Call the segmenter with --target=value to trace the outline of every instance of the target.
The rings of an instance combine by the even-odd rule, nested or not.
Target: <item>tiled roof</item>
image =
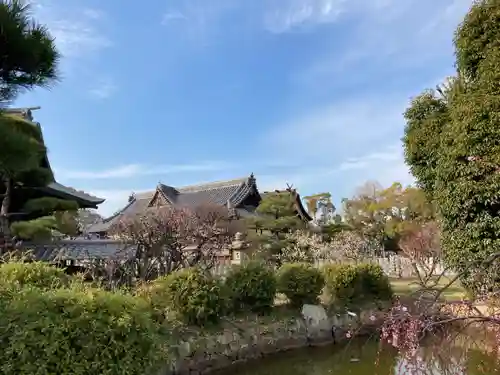
[[[124,208],[113,215],[111,217],[107,218],[101,222],[91,226],[88,230],[89,233],[95,233],[106,232],[112,225],[116,223],[125,216],[129,216],[140,213],[145,211],[154,195],[155,191],[143,192],[145,193],[136,194],[134,197]]]
[[[157,190],[135,195],[132,201],[122,210],[112,217],[107,219],[102,223],[97,224],[88,230],[92,233],[105,232],[115,223],[123,217],[139,213],[144,212],[149,205],[156,192],[158,192],[173,205],[179,207],[196,207],[204,204],[225,205],[229,204],[232,208],[236,208],[256,187],[253,174],[249,177],[225,181],[221,181],[181,187],[174,187],[162,184],[157,185]]]
[[[79,191],[73,188],[65,186],[61,184],[56,182],[51,182],[47,187],[47,189],[51,189],[61,193],[73,196],[77,198],[94,204],[98,204],[103,203],[106,199],[96,197],[88,194],[82,191]]]
[[[134,245],[127,245],[119,241],[113,240],[87,240],[81,239],[79,240],[60,240],[45,244],[31,243],[23,243],[20,249],[30,253],[36,260],[50,262],[55,262],[69,260],[80,262],[80,265],[85,264],[85,260],[108,259],[116,255],[119,258],[124,260],[134,256],[136,248]],[[224,257],[230,255],[230,250],[226,248],[220,250],[218,255]],[[183,250],[194,250],[198,247],[194,246],[188,246]]]
[[[54,261],[71,259],[72,260],[105,259],[109,258],[120,252],[126,253],[127,251],[131,251],[134,247],[126,248],[122,242],[111,240],[61,240],[46,244],[26,243],[22,245],[23,249],[31,251],[34,256],[37,260],[48,261]]]
[[[229,202],[234,206],[238,205],[247,195],[251,186],[247,183],[249,178],[243,178],[227,181],[221,181],[212,183],[188,186],[177,188],[161,184],[158,187],[167,199],[174,205],[182,207],[193,207],[205,204],[225,205]]]

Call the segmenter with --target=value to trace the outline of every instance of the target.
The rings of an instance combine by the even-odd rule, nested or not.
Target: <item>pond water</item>
[[[230,369],[219,372],[216,375],[328,375],[332,374],[345,375],[404,375],[409,373],[408,364],[402,359],[390,348],[382,348],[378,342],[357,341],[352,341],[346,346],[332,346],[291,351],[245,364],[235,366]],[[425,359],[424,368],[417,373],[424,375],[498,375],[500,371],[495,370],[494,361],[479,351],[468,351],[468,358],[464,358],[459,354],[464,352],[458,349],[453,355],[453,350],[447,350],[447,355],[437,355],[431,350],[424,350],[422,355]]]

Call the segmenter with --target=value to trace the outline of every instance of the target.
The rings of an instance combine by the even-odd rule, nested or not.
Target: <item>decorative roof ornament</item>
[[[252,172],[250,176],[249,177],[247,182],[249,186],[255,186],[256,184],[256,179],[253,172]]]
[[[133,193],[132,191],[128,198],[128,201],[129,203],[135,200],[136,198],[134,191]]]

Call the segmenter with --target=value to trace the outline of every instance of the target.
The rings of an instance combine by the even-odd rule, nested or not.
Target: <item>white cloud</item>
[[[396,145],[393,147],[389,147],[385,150],[378,151],[363,155],[359,157],[348,158],[339,165],[338,168],[339,171],[346,171],[364,169],[370,168],[373,164],[390,162],[399,161],[401,158],[401,145]]]
[[[409,185],[413,180],[403,158],[402,145],[399,140],[403,133],[404,121],[402,114],[409,101],[406,95],[402,95],[357,97],[345,98],[298,116],[277,126],[264,136],[262,140],[265,149],[269,150],[267,157],[271,160],[275,157],[286,158],[288,163],[296,166],[285,179],[277,176],[273,179],[263,180],[266,185],[283,187],[285,182],[292,183],[304,195],[328,190],[338,199],[351,195],[355,188],[368,180],[377,180],[384,186],[396,181]]]
[[[234,0],[180,0],[176,2],[172,2],[162,15],[160,21],[163,26],[168,27],[180,27],[180,34],[175,35],[186,36],[189,40],[199,45],[205,46],[214,40],[214,36],[221,30],[219,28],[223,18],[228,15],[231,11],[236,9],[241,10],[240,6],[247,3]]]
[[[98,84],[94,87],[92,87],[89,91],[90,94],[95,97],[99,99],[106,99],[110,97],[117,91],[117,87],[113,82],[113,81],[109,79],[105,79],[98,82]]]
[[[172,174],[179,173],[187,173],[207,171],[218,171],[227,169],[232,167],[231,163],[221,162],[205,162],[197,164],[167,165],[152,166],[137,164],[132,164],[117,166],[110,169],[98,171],[74,171],[70,170],[56,169],[57,177],[65,180],[84,179],[94,180],[113,179],[120,179],[131,178],[139,176]]]
[[[164,25],[168,25],[170,22],[175,21],[182,20],[186,20],[187,18],[184,14],[179,11],[175,10],[171,10],[163,14],[161,24]]]
[[[334,22],[340,15],[344,11],[347,0],[300,0],[282,1],[277,2],[276,6],[265,14],[264,19],[264,23],[267,30],[273,33],[282,33],[290,31],[298,27],[310,24],[317,24]]]
[[[326,50],[323,55],[319,54],[312,59],[309,66],[295,73],[292,78],[298,83],[320,87],[329,81],[335,82],[345,79],[345,72],[357,70],[359,74],[353,75],[352,80],[360,82],[371,77],[377,69],[382,69],[395,71],[404,67],[418,67],[427,71],[434,66],[441,66],[442,62],[453,55],[452,38],[454,31],[474,0],[455,0],[439,2],[432,0],[415,0],[397,1],[389,0],[385,3],[379,2],[361,9],[357,0],[346,2],[350,5],[345,8],[345,16],[349,15],[349,42],[344,47],[340,42],[338,47],[332,50]],[[453,72],[451,63],[449,69],[442,75]]]
[[[279,190],[285,189],[289,185],[296,189],[303,196],[322,191],[331,191],[337,204],[340,203],[341,198],[349,196],[366,181],[378,181],[384,186],[388,186],[396,181],[400,182],[404,185],[411,185],[414,181],[403,161],[402,150],[396,146],[392,145],[356,158],[348,158],[340,163],[329,166],[324,166],[304,168],[299,168],[289,173],[276,174],[256,173],[257,183],[260,192]],[[152,185],[150,189],[89,189],[84,191],[107,200],[99,206],[99,213],[105,217],[111,215],[125,206],[131,193],[140,193],[152,190],[156,187]],[[127,168],[117,168],[115,175],[127,175]],[[137,167],[130,166],[130,171],[135,171]],[[214,182],[220,178],[213,177]],[[200,182],[195,179],[193,183]],[[339,182],[342,188],[339,190]]]
[[[345,176],[350,173],[351,175],[351,185],[356,186],[363,184],[365,181],[374,180],[379,182],[384,186],[388,186],[394,182],[399,182],[404,185],[408,185],[414,183],[414,179],[411,175],[408,168],[404,162],[403,151],[401,145],[397,144],[369,153],[357,158],[349,158],[342,162],[338,167],[335,174],[337,176]]]
[[[275,126],[264,138],[264,144],[271,153],[298,165],[296,186],[307,193],[333,189],[333,195],[350,195],[355,187],[368,180],[376,180],[385,186],[397,180],[405,185],[414,182],[404,161],[400,139],[403,133],[404,123],[403,113],[411,96],[418,94],[422,89],[435,86],[440,80],[430,81],[415,85],[405,85],[405,74],[414,74],[419,71],[440,78],[453,72],[452,34],[473,0],[452,0],[438,3],[430,0],[410,0],[404,1],[384,0],[369,2],[355,0],[330,2],[336,6],[335,16],[327,17],[321,8],[328,0],[298,0],[278,3],[275,13],[281,16],[272,20],[277,21],[269,31],[282,33],[328,23],[349,19],[348,36],[350,42],[312,56],[310,64],[292,74],[292,81],[298,85],[297,91],[305,98],[324,95],[330,89],[331,104],[323,105],[294,114],[291,119]],[[396,86],[393,82],[379,83],[378,87],[364,87],[374,82],[373,75],[386,73],[396,81],[402,78],[402,83]],[[344,87],[351,89],[347,94],[339,94]],[[352,87],[363,87],[362,91],[355,92]],[[339,31],[334,28],[323,31],[334,33]]]
[[[291,162],[300,163],[300,160],[314,161],[315,164],[332,163],[332,158],[337,161],[341,159],[351,157],[351,153],[360,150],[365,151],[376,145],[385,146],[389,136],[390,142],[394,144],[394,135],[399,136],[402,132],[404,124],[402,114],[408,102],[404,95],[400,97],[358,97],[335,101],[330,105],[317,108],[273,128],[269,133],[265,134],[262,141],[269,148],[272,144],[276,154],[287,158]]]
[[[103,12],[97,9],[77,6],[73,3],[60,0],[35,0],[31,2],[34,15],[38,22],[47,25],[53,37],[55,37],[57,47],[65,58],[79,58],[95,52],[110,46],[111,42],[103,30],[105,18]]]
[[[386,17],[399,7],[401,3],[393,0],[374,0],[370,1],[358,0],[276,0],[271,2],[264,16],[264,26],[270,32],[279,34],[294,31],[309,26],[314,26],[334,23],[342,19],[343,15],[350,16],[354,15],[361,16],[372,16],[381,13]]]

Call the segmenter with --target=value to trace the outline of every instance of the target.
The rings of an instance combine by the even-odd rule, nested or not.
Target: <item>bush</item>
[[[278,280],[278,292],[285,294],[293,306],[298,307],[308,303],[317,303],[318,297],[321,293],[325,282],[324,277],[318,269],[307,263],[292,263],[283,265],[279,270],[277,278]]]
[[[232,313],[244,311],[250,311],[258,313],[264,313],[269,311],[273,307],[276,294],[276,278],[274,272],[262,263],[256,262],[251,262],[243,265],[234,267],[228,274],[225,282],[225,286],[229,296],[228,305]]]
[[[103,374],[110,375],[140,375],[157,372],[157,365],[164,361],[161,337],[145,303],[134,296],[97,290],[85,292],[68,288],[45,290],[28,286],[16,288],[16,293],[12,293],[6,285],[1,285],[0,292],[0,373],[7,375],[29,374],[36,375],[54,374],[71,375]]]
[[[30,263],[16,262],[10,262],[1,264],[0,265],[0,284],[4,285],[9,284],[17,284],[20,286],[31,286],[44,289],[50,289],[59,288],[67,285],[70,279],[68,275],[66,275],[63,269],[55,267],[45,262],[34,262]]]
[[[171,305],[174,312],[183,320],[189,324],[200,325],[217,322],[224,310],[224,302],[221,282],[196,267],[175,272],[169,275],[164,279],[157,280],[157,287],[164,288],[161,293]]]
[[[150,282],[141,284],[135,289],[134,294],[148,303],[151,308],[154,320],[162,324],[172,310],[171,299],[169,294],[168,281],[167,277],[162,277]]]
[[[343,264],[341,265],[329,265],[325,267],[323,271],[327,292],[330,298],[331,302],[339,302],[345,305],[359,305],[367,303],[389,301],[393,298],[393,292],[389,280],[379,265],[371,264],[363,264],[355,265]]]

